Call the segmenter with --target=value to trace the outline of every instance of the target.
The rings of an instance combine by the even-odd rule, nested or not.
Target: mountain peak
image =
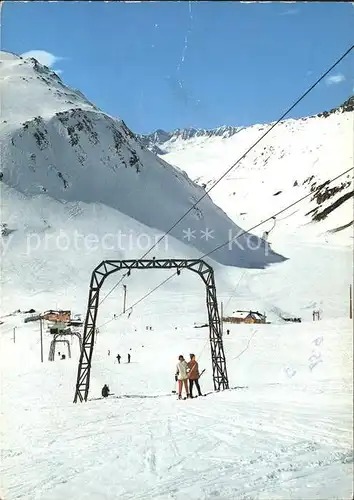
[[[33,58],[25,59],[12,53],[0,52],[0,90],[2,98],[2,109],[0,127],[2,133],[11,132],[21,124],[39,115],[44,119],[49,119],[57,112],[62,112],[69,109],[78,108],[94,111],[99,111],[94,105],[79,92],[64,84],[61,79],[56,73]]]
[[[178,141],[185,141],[199,137],[204,138],[220,137],[223,139],[227,139],[235,135],[247,127],[228,126],[224,125],[213,129],[193,128],[188,128],[176,129],[169,132],[159,129],[149,134],[141,134],[137,136],[141,143],[148,149],[154,153],[159,155],[163,155],[167,153],[166,147],[163,146],[167,143],[172,144]],[[302,120],[310,119],[316,117],[322,117],[326,118],[332,114],[339,113],[349,112],[354,110],[354,96],[350,96],[345,102],[329,111],[325,111],[321,112],[316,115],[300,118]]]
[[[14,53],[10,52],[0,51],[0,64],[3,62],[17,61],[22,59],[22,57]]]
[[[340,107],[340,109],[344,112],[349,112],[354,111],[354,96],[349,97]]]
[[[201,238],[190,243],[202,253],[209,253],[216,243],[225,241],[231,230],[237,233],[240,229],[208,197],[204,197],[198,205],[194,206],[204,193],[203,189],[195,183],[183,172],[154,155],[143,147],[135,135],[122,120],[107,115],[87,100],[85,96],[65,85],[55,73],[35,59],[27,59],[5,54],[0,64],[0,90],[2,98],[2,114],[0,124],[1,148],[1,182],[9,193],[14,191],[30,199],[34,198],[60,200],[62,204],[71,203],[101,205],[127,216],[156,231],[166,232],[181,214],[187,214],[170,235],[186,244],[184,233],[190,231],[202,233],[209,227],[218,231],[217,239],[208,241]],[[245,244],[243,249],[234,247],[231,251],[223,247],[213,253],[213,258],[221,263],[245,267],[263,267],[271,262],[281,262],[285,258],[272,252],[267,256],[262,248],[250,252]],[[162,141],[169,137],[162,129],[154,134]],[[16,203],[12,202],[11,218],[16,211]]]
[[[335,113],[339,113],[350,112],[354,110],[354,96],[350,96],[345,102],[338,106],[334,108],[333,108],[329,111],[325,111],[317,114],[316,116],[321,117],[327,118],[329,116]]]
[[[165,154],[165,151],[161,147],[167,142],[175,142],[179,140],[183,141],[196,138],[197,137],[203,137],[208,138],[215,137],[228,138],[234,135],[244,128],[242,127],[226,126],[223,126],[212,129],[202,129],[194,128],[176,129],[170,132],[160,129],[157,130],[149,134],[141,134],[137,136],[141,143],[146,147],[156,154]]]

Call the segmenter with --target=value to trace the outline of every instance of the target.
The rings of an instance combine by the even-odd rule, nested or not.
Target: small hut
[[[42,318],[48,321],[53,322],[64,322],[66,323],[70,322],[71,316],[71,311],[65,310],[51,310],[47,311],[42,314]]]
[[[224,318],[223,319],[224,322],[234,323],[239,324],[243,323],[248,324],[266,324],[266,315],[261,313],[257,311],[235,311],[232,316]]]

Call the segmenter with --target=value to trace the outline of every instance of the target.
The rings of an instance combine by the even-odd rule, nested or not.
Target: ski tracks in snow
[[[59,426],[54,430],[50,418],[43,420],[46,413],[44,407],[38,414],[30,440],[22,443],[24,450],[21,456],[5,458],[4,464],[8,487],[10,477],[9,499],[44,500],[56,500],[69,497],[74,491],[76,500],[92,498],[130,500],[181,500],[187,497],[194,500],[219,498],[224,500],[274,498],[274,487],[277,492],[291,482],[295,490],[299,479],[305,476],[312,480],[312,491],[318,491],[324,474],[349,475],[349,468],[353,460],[346,423],[347,417],[339,412],[315,413],[316,406],[296,403],[280,405],[264,401],[253,392],[226,392],[183,402],[169,398],[143,399],[132,398],[91,403],[90,408],[80,405],[56,417]],[[14,471],[21,469],[21,483]],[[343,429],[338,436],[334,432],[337,427]],[[26,428],[23,428],[23,439],[26,440]],[[32,453],[24,453],[31,445]],[[317,482],[311,479],[318,474]]]
[[[103,400],[93,400],[81,405],[74,405],[67,400],[72,391],[74,369],[68,364],[49,365],[53,373],[49,376],[41,367],[32,374],[28,369],[20,371],[22,384],[18,384],[18,372],[9,369],[3,400],[4,413],[9,415],[2,441],[2,472],[8,500],[56,500],[64,498],[79,500],[183,500],[187,497],[191,500],[285,500],[350,498],[352,473],[352,442],[351,385],[344,377],[286,383],[248,380],[246,387],[211,394],[204,398],[178,401],[175,396],[145,392],[145,397],[137,392],[125,395],[115,388],[116,396]],[[98,394],[102,383],[107,379],[107,373],[101,370],[92,385]],[[36,393],[32,387],[41,387]],[[234,380],[239,377],[235,369]]]

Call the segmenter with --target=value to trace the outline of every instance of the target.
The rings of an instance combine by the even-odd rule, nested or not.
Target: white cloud
[[[339,84],[340,83],[344,81],[345,81],[345,76],[342,74],[337,74],[335,75],[334,75],[327,77],[326,81],[327,85]]]
[[[289,9],[285,11],[279,14],[279,15],[283,16],[294,15],[298,13],[300,11],[297,9]]]
[[[56,62],[61,60],[63,59],[62,57],[58,57],[51,53],[43,50],[31,50],[27,52],[22,54],[21,53],[21,57],[26,58],[35,58],[39,63],[48,67],[51,68],[55,65]],[[59,74],[63,71],[59,70],[54,71]]]

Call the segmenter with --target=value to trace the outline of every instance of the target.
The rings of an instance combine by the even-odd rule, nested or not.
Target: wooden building
[[[48,321],[53,322],[62,322],[66,323],[70,322],[71,318],[71,311],[65,310],[51,310],[47,311],[42,314],[42,318]]]
[[[227,323],[231,323],[242,324],[240,323],[249,324],[266,324],[266,315],[262,314],[257,311],[235,311],[232,316],[226,317],[222,320]]]

